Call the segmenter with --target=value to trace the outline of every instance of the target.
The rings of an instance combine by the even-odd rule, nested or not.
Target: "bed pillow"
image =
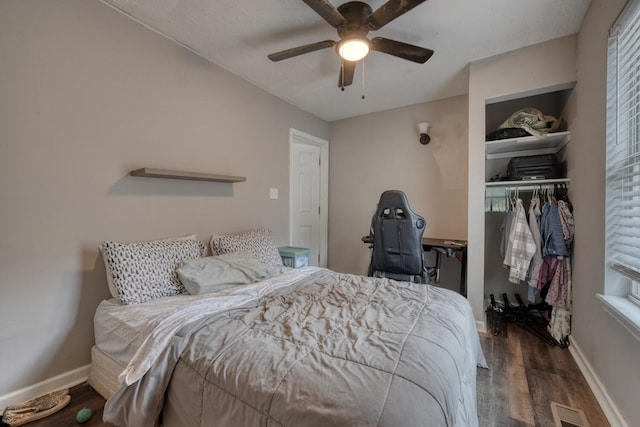
[[[177,270],[177,274],[181,282],[190,294],[195,295],[216,292],[232,287],[253,283],[271,277],[271,270],[252,253],[245,251],[206,257],[185,261]]]
[[[105,261],[111,271],[113,284],[118,298],[124,304],[136,304],[146,302],[157,298],[185,293],[186,290],[177,277],[176,268],[186,260],[203,257],[205,249],[204,245],[198,240],[174,240],[172,241],[158,241],[138,243],[103,242],[101,248]]]
[[[101,253],[103,257],[103,261],[105,265],[106,269],[106,276],[107,280],[108,288],[113,298],[119,299],[117,291],[113,283],[113,275],[109,264],[102,250],[102,246],[99,247]],[[154,240],[152,242],[174,241],[187,240],[196,240],[196,234],[191,234],[187,235]]]
[[[248,251],[253,254],[268,267],[273,269],[282,267],[283,263],[270,230],[266,229],[259,229],[242,233],[227,235],[214,235],[211,239],[211,250],[213,255],[218,255],[241,251]]]

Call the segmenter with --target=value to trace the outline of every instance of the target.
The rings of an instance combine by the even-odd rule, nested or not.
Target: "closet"
[[[512,303],[516,305],[515,294],[519,294],[528,305],[541,302],[539,292],[533,292],[526,280],[515,283],[509,281],[510,270],[503,265],[504,258],[500,250],[503,239],[503,222],[510,203],[518,197],[522,200],[524,210],[528,213],[533,194],[540,195],[543,203],[551,193],[565,194],[571,183],[566,174],[566,167],[561,169],[562,173],[559,178],[553,179],[514,181],[504,181],[504,175],[510,159],[515,157],[545,154],[555,154],[560,162],[565,162],[566,145],[572,140],[566,124],[563,120],[558,131],[541,138],[531,136],[509,139],[485,141],[485,207],[484,290],[485,308],[490,304],[490,295],[495,295],[496,299],[502,302],[502,295],[506,293]],[[533,108],[562,120],[565,106],[574,84],[568,84],[552,91],[531,96],[504,98],[486,101],[485,110],[485,127],[487,135],[492,132],[515,112],[525,108]]]

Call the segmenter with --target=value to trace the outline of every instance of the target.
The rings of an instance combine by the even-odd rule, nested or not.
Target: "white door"
[[[290,242],[291,246],[310,248],[310,264],[326,266],[327,219],[326,196],[327,179],[323,160],[326,164],[327,142],[291,129],[290,169]]]

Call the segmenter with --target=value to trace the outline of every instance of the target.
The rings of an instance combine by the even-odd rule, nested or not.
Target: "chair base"
[[[392,273],[388,272],[380,271],[372,271],[370,275],[371,277],[388,278],[394,280],[415,283],[426,284],[430,283],[430,276],[426,273],[413,275]]]

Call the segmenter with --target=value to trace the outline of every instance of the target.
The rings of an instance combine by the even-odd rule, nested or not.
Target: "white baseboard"
[[[478,332],[485,333],[487,332],[487,325],[485,321],[482,321],[476,320],[476,327],[478,331]]]
[[[45,380],[41,382],[9,393],[4,395],[0,396],[0,410],[11,404],[18,404],[34,398],[60,389],[69,388],[84,382],[88,379],[90,364]]]
[[[605,415],[611,426],[620,427],[629,427],[622,415],[609,395],[606,389],[597,376],[595,372],[585,357],[574,339],[570,336],[569,338],[570,342],[569,350],[579,368],[582,373],[600,405]]]

